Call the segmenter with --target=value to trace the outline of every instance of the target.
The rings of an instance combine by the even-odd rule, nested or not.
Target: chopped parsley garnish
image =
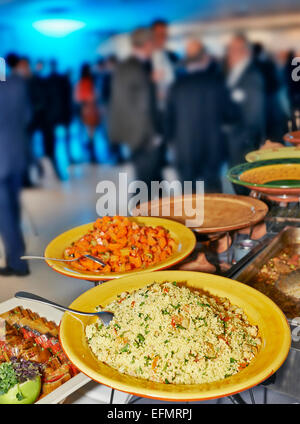
[[[19,401],[23,400],[24,398],[23,394],[19,391],[18,393],[17,391],[16,397],[18,400]]]
[[[129,348],[129,344],[127,343],[121,350],[120,352],[128,352]]]
[[[12,364],[4,362],[0,366],[0,395],[6,394],[11,388],[15,386],[18,382],[14,369]]]
[[[197,305],[199,306],[206,307],[210,307],[208,308],[212,307],[208,304],[197,301]]]
[[[137,336],[137,337],[140,342],[144,342],[145,340],[144,336],[143,335],[139,333]]]
[[[21,359],[22,360],[17,360],[17,358],[13,357],[10,363],[5,362],[0,365],[0,395],[6,394],[9,390],[19,383],[23,383],[28,380],[32,380],[40,375],[40,365],[34,362]],[[22,394],[19,389],[16,396],[18,400],[23,400]]]
[[[148,356],[144,356],[145,362],[146,363],[143,365],[148,366],[150,365],[151,358]]]
[[[186,328],[179,324],[176,324],[176,328],[181,329],[187,330],[186,329]]]

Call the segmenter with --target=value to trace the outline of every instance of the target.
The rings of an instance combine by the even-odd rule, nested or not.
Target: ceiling
[[[127,31],[138,25],[146,25],[154,19],[160,17],[176,22],[187,20],[201,20],[233,16],[241,16],[274,12],[278,13],[291,10],[300,10],[300,0],[177,0],[0,0],[0,26],[20,25],[23,31],[32,26],[33,21],[44,19],[58,18],[69,19],[78,19],[86,23],[85,30],[106,33],[113,33]]]
[[[129,31],[140,25],[147,25],[156,18],[163,18],[172,23],[193,22],[198,26],[198,22],[238,16],[261,15],[265,13],[280,13],[295,10],[300,11],[300,0],[294,0],[0,0],[0,56],[5,56],[8,52],[15,51],[20,54],[30,56],[33,60],[42,58],[46,60],[52,57],[57,58],[63,69],[87,60],[93,61],[100,45],[102,45],[112,35]],[[53,20],[49,23],[51,32],[47,34],[37,29],[40,20]],[[79,21],[80,30],[64,34],[65,26],[72,25],[72,21]],[[54,24],[53,19],[61,21]]]

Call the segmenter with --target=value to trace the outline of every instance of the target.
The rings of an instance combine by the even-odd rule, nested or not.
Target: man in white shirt
[[[162,20],[158,20],[153,23],[151,27],[154,46],[154,51],[152,57],[152,65],[153,77],[156,87],[156,92],[158,104],[158,107],[161,111],[165,109],[167,95],[169,87],[175,81],[175,64],[178,59],[175,53],[167,50],[166,45],[168,38],[168,26],[166,22]]]
[[[157,20],[152,23],[151,28],[152,37],[154,50],[153,49],[151,64],[152,78],[155,90],[156,112],[156,119],[158,131],[158,136],[156,140],[158,151],[157,149],[157,154],[160,159],[160,168],[163,168],[167,162],[167,148],[165,142],[165,117],[168,95],[170,87],[175,81],[175,69],[178,59],[176,54],[166,48],[168,37],[168,26],[166,21],[162,20]]]

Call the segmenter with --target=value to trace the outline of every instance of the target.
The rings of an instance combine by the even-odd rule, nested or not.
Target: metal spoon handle
[[[69,262],[76,261],[80,258],[68,259],[66,259],[50,258],[42,256],[21,256],[20,259],[25,260],[33,259],[50,260],[54,261]]]
[[[81,258],[80,257],[71,259],[53,258],[46,257],[42,256],[35,256],[29,255],[31,256],[21,256],[20,259],[25,260],[34,259],[49,260],[63,262],[72,262],[77,261]],[[106,262],[105,264],[103,261],[96,257],[88,254],[86,254],[81,257],[84,257],[90,259],[97,263],[98,263],[104,267],[106,266]]]
[[[35,301],[48,305],[53,306],[58,309],[65,311],[69,311],[80,315],[90,316],[94,316],[99,314],[99,312],[92,313],[79,311],[74,309],[65,307],[52,301],[46,299],[37,295],[27,292],[20,291],[20,292],[15,293],[15,297],[17,298],[21,298],[33,301]],[[104,315],[107,312],[103,312]]]

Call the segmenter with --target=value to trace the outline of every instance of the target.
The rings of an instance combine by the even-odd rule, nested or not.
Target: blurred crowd
[[[300,87],[291,77],[293,68],[291,62],[296,53],[285,51],[272,56],[260,43],[251,44],[243,34],[235,34],[226,47],[225,56],[221,59],[213,57],[199,38],[190,38],[186,43],[184,57],[167,49],[168,37],[168,25],[164,20],[157,20],[148,28],[139,28],[130,35],[131,53],[127,59],[119,62],[115,56],[98,59],[94,64],[84,63],[77,78],[71,72],[61,73],[55,60],[45,63],[41,60],[32,65],[29,58],[10,54],[6,58],[12,77],[23,80],[27,91],[27,98],[23,108],[26,124],[23,130],[23,148],[28,168],[35,164],[42,175],[43,170],[34,156],[32,140],[37,131],[41,134],[43,142],[43,154],[50,159],[59,178],[61,177],[55,154],[57,128],[63,129],[70,164],[73,160],[70,148],[70,126],[76,118],[82,125],[81,137],[89,153],[90,162],[99,162],[95,151],[95,133],[100,126],[109,145],[109,154],[119,163],[129,158],[134,163],[138,179],[148,182],[161,178],[161,170],[168,162],[175,166],[182,180],[205,179],[208,190],[218,188],[219,167],[226,161],[230,166],[243,161],[245,153],[258,147],[267,139],[280,142],[285,132],[293,127],[293,116],[300,110]],[[25,184],[31,185],[29,173],[25,177]],[[18,122],[11,129],[19,131]],[[15,138],[12,130],[10,138]]]
[[[158,19],[149,27],[138,28],[130,34],[131,54],[124,60],[120,61],[114,56],[99,59],[93,64],[86,63],[82,65],[78,79],[71,72],[61,73],[55,60],[46,63],[39,61],[33,65],[28,58],[12,53],[5,58],[10,71],[6,83],[0,83],[0,202],[0,232],[6,249],[7,267],[0,273],[25,275],[28,271],[26,264],[18,259],[25,250],[20,227],[20,210],[18,198],[22,186],[32,184],[30,169],[34,166],[42,177],[44,170],[33,149],[33,138],[38,131],[43,141],[43,155],[50,159],[58,178],[61,178],[55,147],[57,142],[57,128],[63,135],[70,164],[73,160],[70,145],[71,139],[70,128],[74,120],[79,121],[81,137],[91,162],[98,163],[100,158],[96,156],[95,135],[100,128],[105,137],[109,153],[115,162],[120,164],[129,160],[133,163],[136,173],[136,178],[150,185],[151,181],[161,180],[163,167],[170,165],[174,167],[181,181],[205,180],[205,191],[222,192],[221,169],[226,162],[229,167],[242,162],[246,153],[259,147],[268,139],[279,143],[287,131],[295,128],[294,116],[299,116],[300,104],[300,84],[292,80],[292,58],[297,54],[286,51],[273,55],[259,43],[252,43],[241,33],[233,35],[222,59],[214,57],[199,39],[191,37],[186,43],[184,56],[168,49],[168,23]]]
[[[220,170],[225,161],[230,166],[243,162],[246,153],[259,147],[267,140],[280,141],[293,122],[292,118],[299,107],[299,84],[294,83],[291,78],[290,56],[294,53],[282,53],[277,57],[272,57],[260,43],[251,44],[243,34],[235,34],[226,48],[225,57],[221,60],[214,58],[199,39],[190,39],[186,44],[185,54],[182,59],[166,48],[168,37],[168,27],[164,21],[156,21],[151,28],[140,28],[133,32],[131,38],[132,52],[130,57],[118,65],[113,77],[108,119],[108,132],[111,143],[130,145],[132,159],[139,178],[149,184],[151,180],[161,180],[160,172],[168,158],[176,169],[181,180],[205,180],[206,191],[221,191]]]

